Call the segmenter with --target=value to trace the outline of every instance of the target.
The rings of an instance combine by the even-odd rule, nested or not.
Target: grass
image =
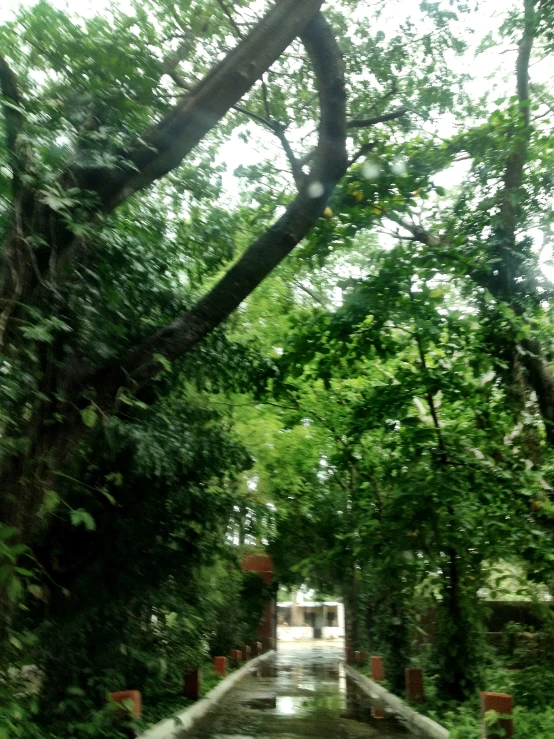
[[[554,739],[554,666],[542,664],[530,665],[521,669],[509,669],[501,659],[497,657],[491,660],[491,664],[484,669],[482,688],[492,692],[508,693],[514,697],[514,717],[515,739]],[[435,680],[432,676],[426,676],[425,681],[426,702],[424,704],[407,701],[414,709],[436,721],[450,731],[451,739],[481,739],[482,735],[479,693],[462,703],[441,700],[436,691]],[[371,670],[367,664],[357,669],[363,674],[371,678]],[[387,689],[392,689],[385,679],[381,684]]]
[[[183,697],[182,675],[176,674],[161,685],[159,690],[151,689],[148,694],[144,696],[143,717],[144,730],[152,725],[181,711],[194,704],[195,701]],[[213,662],[206,662],[201,665],[201,682],[200,697],[203,698],[224,679],[216,675]],[[232,674],[237,668],[228,662],[227,675]]]

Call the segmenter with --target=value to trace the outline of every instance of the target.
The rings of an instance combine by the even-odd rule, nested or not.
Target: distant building
[[[290,641],[302,639],[343,639],[345,634],[344,607],[340,601],[311,601],[305,600],[302,591],[293,592],[291,601],[277,603],[277,639],[284,641]]]

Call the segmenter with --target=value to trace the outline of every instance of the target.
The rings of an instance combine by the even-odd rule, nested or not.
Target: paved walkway
[[[322,739],[353,739],[365,737],[376,739],[397,739],[409,735],[393,718],[373,719],[370,699],[359,691],[356,685],[346,678],[343,665],[344,649],[324,642],[280,643],[277,655],[261,665],[259,669],[247,676],[223,698],[220,704],[191,731],[181,736],[201,739],[295,739],[299,737],[318,737]]]

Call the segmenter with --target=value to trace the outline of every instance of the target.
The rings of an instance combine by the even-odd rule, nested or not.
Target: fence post
[[[488,711],[495,711],[499,714],[512,716],[512,696],[508,694],[485,692],[481,692],[481,709],[483,724],[483,738],[485,739],[502,737],[509,738],[514,736],[514,726],[512,718],[506,718],[500,719],[494,726],[487,726],[485,720],[485,716]]]
[[[383,707],[381,704],[377,704],[371,708],[371,712],[372,718],[377,719],[385,719],[386,715]]]
[[[250,655],[251,651],[250,646],[244,645],[243,644],[242,651],[242,662],[246,662],[250,659]]]
[[[384,681],[384,668],[383,661],[382,657],[378,656],[371,656],[371,676],[374,681]]]
[[[129,690],[125,691],[119,691],[110,693],[109,695],[110,699],[124,708],[124,701],[132,701],[131,713],[135,718],[140,718],[142,714],[142,697],[140,692],[136,690]]]
[[[214,659],[214,669],[217,676],[221,677],[225,677],[227,672],[227,658],[224,656],[215,656]]]
[[[183,676],[184,681],[183,690],[184,697],[194,700],[198,700],[200,698],[201,684],[201,671],[197,668],[185,670]]]
[[[230,660],[233,665],[233,666],[238,667],[239,664],[241,660],[241,651],[237,649],[232,649],[230,652]]]
[[[423,676],[423,671],[419,668],[405,668],[406,694],[408,699],[418,702],[425,702]]]
[[[109,695],[110,699],[122,707],[114,710],[113,722],[118,725],[121,732],[131,737],[135,736],[135,731],[131,728],[126,726],[127,721],[142,717],[142,697],[140,692],[135,690],[111,692]],[[131,701],[130,711],[128,711],[125,705],[126,701]]]
[[[252,654],[257,657],[261,655],[262,653],[262,643],[258,641],[253,643],[252,650]]]

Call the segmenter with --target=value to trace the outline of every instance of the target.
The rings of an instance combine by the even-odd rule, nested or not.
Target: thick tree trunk
[[[483,628],[477,594],[471,593],[461,584],[465,569],[462,559],[452,546],[448,551],[448,564],[445,569],[446,583],[442,593],[442,601],[437,608],[437,622],[435,647],[436,661],[439,667],[439,687],[441,695],[453,700],[462,701],[473,695],[478,685],[480,661],[484,649],[483,636]]]

